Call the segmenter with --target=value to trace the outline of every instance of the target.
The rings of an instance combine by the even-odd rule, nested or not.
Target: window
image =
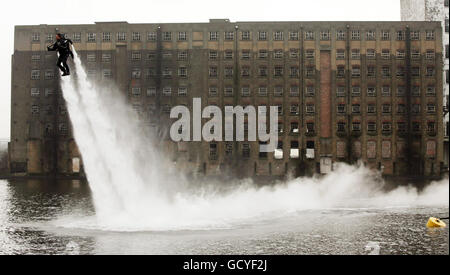
[[[420,68],[418,67],[412,67],[411,70],[411,76],[414,77],[419,77],[420,75]]]
[[[141,77],[141,69],[137,68],[134,68],[132,71],[132,79],[140,79]]]
[[[360,112],[360,104],[353,104],[352,107],[352,113],[357,114],[361,113]]]
[[[411,95],[416,97],[420,97],[421,95],[421,91],[420,86],[416,85],[413,85],[412,88]]]
[[[152,97],[156,96],[156,88],[154,87],[151,87],[147,88],[146,94],[148,97]]]
[[[212,97],[217,97],[218,95],[218,88],[216,87],[209,87],[209,96]]]
[[[428,103],[427,106],[427,113],[435,113],[436,109],[436,105],[433,103]]]
[[[382,125],[382,131],[386,133],[387,132],[391,132],[392,128],[392,126],[391,122],[383,122]]]
[[[212,41],[218,41],[219,39],[219,32],[215,31],[211,32],[209,32],[209,40]]]
[[[242,31],[241,34],[241,40],[250,40],[251,38],[250,31]]]
[[[306,106],[306,113],[309,114],[314,114],[315,112],[315,105],[312,103],[307,103]]]
[[[342,133],[346,132],[346,123],[341,121],[337,123],[337,132]]]
[[[336,91],[336,96],[339,97],[345,97],[346,95],[346,91],[344,86],[337,86]]]
[[[307,86],[306,89],[306,93],[304,94],[308,97],[314,97],[315,95],[315,87],[310,85],[311,86]]]
[[[427,50],[426,53],[426,59],[429,60],[434,60],[435,58],[435,54],[434,50]]]
[[[41,55],[37,54],[33,54],[31,57],[31,61],[35,62],[40,61],[41,57]]]
[[[345,58],[345,50],[341,49],[338,49],[336,52],[336,59],[339,60],[344,60]]]
[[[39,97],[40,93],[40,92],[39,88],[31,88],[31,97]]]
[[[430,66],[426,68],[426,76],[429,77],[433,77],[435,74],[435,68],[431,66]]]
[[[360,50],[358,49],[352,49],[351,56],[352,59],[360,59]]]
[[[135,61],[141,60],[141,52],[135,51],[133,51],[131,57],[132,60]]]
[[[405,67],[403,66],[399,66],[397,67],[396,76],[401,78],[405,77]]]
[[[367,49],[366,53],[366,57],[369,59],[376,59],[376,50],[374,49]]]
[[[299,50],[297,49],[290,49],[289,52],[289,57],[292,58],[298,58],[299,56]]]
[[[172,76],[172,71],[169,67],[165,67],[163,70],[162,74],[164,78],[171,78]]]
[[[435,122],[433,121],[428,121],[427,124],[427,132],[430,133],[434,133],[436,129],[435,124]]]
[[[242,50],[242,54],[241,58],[243,59],[247,59],[247,60],[251,58],[251,55],[250,50]]]
[[[412,122],[412,130],[415,132],[419,132],[421,127],[419,126],[421,126],[419,122]]]
[[[367,96],[370,97],[376,97],[376,87],[372,86],[369,86],[367,89]]]
[[[188,52],[186,51],[179,51],[178,54],[178,60],[183,61],[187,60],[188,58]]]
[[[112,73],[111,69],[104,69],[103,72],[103,78],[112,78]]]
[[[351,39],[354,40],[360,40],[360,31],[358,30],[352,30],[351,33]]]
[[[39,80],[40,78],[40,70],[32,70],[31,73],[31,79],[34,80]]]
[[[132,96],[137,97],[141,95],[141,88],[135,87],[133,87],[131,93],[132,91]]]
[[[411,58],[415,60],[421,59],[420,58],[420,51],[416,49],[412,49],[411,52]]]
[[[259,69],[259,76],[262,77],[267,77],[268,73],[268,71],[266,66],[260,66]]]
[[[91,53],[87,54],[87,61],[90,62],[95,62],[96,60],[96,54],[94,53]]]
[[[241,76],[244,77],[250,77],[250,67],[248,66],[242,66],[241,71]]]
[[[50,79],[54,79],[55,75],[55,74],[54,70],[46,70],[45,73],[44,78],[48,80]]]
[[[230,142],[226,142],[225,145],[225,155],[227,156],[231,156],[233,153],[233,143]]]
[[[283,96],[283,87],[281,86],[277,86],[275,87],[274,88],[274,96],[280,97]]]
[[[258,58],[262,59],[266,59],[268,57],[268,53],[267,50],[259,50],[258,54]]]
[[[224,53],[224,58],[225,60],[229,60],[233,59],[233,51],[229,50],[226,50]]]
[[[141,33],[139,32],[132,32],[132,41],[140,41],[141,39]]]
[[[403,133],[407,132],[407,124],[404,122],[398,122],[397,125],[397,129],[399,133]]]
[[[275,31],[273,35],[274,40],[276,41],[280,41],[284,40],[283,33],[282,31]]]
[[[218,71],[216,66],[211,66],[209,69],[209,77],[214,78],[218,76]]]
[[[326,31],[321,31],[320,34],[320,40],[326,40],[324,41],[330,40],[330,31],[328,30],[324,30]]]
[[[367,107],[367,113],[370,115],[376,114],[376,105],[371,103],[372,104],[368,104]]]
[[[224,73],[226,78],[232,78],[233,76],[233,67],[231,66],[227,66],[226,68],[225,66]]]
[[[429,96],[435,96],[436,94],[435,86],[428,86],[426,91],[426,95]]]
[[[413,40],[420,40],[420,32],[418,31],[411,31],[410,34],[410,39]]]
[[[352,125],[352,131],[355,132],[360,132],[361,130],[361,123],[359,122],[353,122]]]
[[[361,72],[360,67],[359,65],[356,65],[352,66],[352,77],[359,77],[361,76]]]
[[[214,60],[218,59],[218,52],[216,51],[209,51],[209,58],[210,60]]]
[[[389,104],[383,104],[382,107],[382,112],[383,114],[387,114],[391,113],[391,105]]]
[[[401,41],[405,40],[405,32],[400,30],[401,31],[397,31],[397,40]]]
[[[73,36],[73,42],[81,42],[81,33],[74,33]]]
[[[279,59],[283,58],[283,50],[279,49],[275,49],[274,52],[274,59]]]
[[[405,86],[398,86],[397,89],[397,96],[402,97],[403,95],[404,97],[406,93],[406,89]]]
[[[178,90],[178,96],[187,96],[187,88],[185,87],[179,87]]]
[[[290,31],[292,32],[289,32],[289,40],[296,41],[300,38],[299,37],[298,32],[294,31]]]
[[[110,42],[111,40],[111,33],[109,32],[106,32],[102,33],[102,41],[106,42]]]
[[[233,96],[233,87],[228,86],[224,88],[224,96],[227,97]]]
[[[411,107],[411,112],[415,114],[419,114],[421,110],[420,105],[421,104],[412,104]]]
[[[315,131],[315,124],[312,122],[307,122],[306,124],[307,128],[306,126],[306,132],[309,133],[314,133]],[[298,145],[297,143],[297,147],[298,149]]]
[[[382,87],[382,96],[391,96],[391,91],[390,86],[386,86],[386,85]]]
[[[346,39],[346,35],[345,31],[341,30],[338,30],[336,33],[336,39],[339,40],[344,40]]]
[[[111,54],[107,53],[103,53],[102,56],[102,62],[111,62],[111,58],[112,58]]]
[[[170,87],[164,87],[162,91],[162,95],[168,97],[172,95],[172,88]]]
[[[311,49],[310,49],[306,50],[305,58],[306,57],[308,59],[314,59],[315,54],[315,50]]]
[[[290,107],[290,114],[293,115],[298,115],[299,113],[299,105],[297,104],[292,104]],[[297,124],[297,130],[298,128],[298,122]]]
[[[398,49],[396,55],[397,59],[404,59],[405,57],[405,50],[401,49]]]
[[[290,89],[290,96],[294,97],[299,96],[299,87],[297,86],[291,86]]]
[[[370,132],[375,132],[377,128],[376,126],[376,122],[368,122],[367,125],[367,131]]]
[[[178,32],[178,41],[185,41],[187,40],[187,36],[186,32]]]
[[[435,34],[434,30],[427,30],[426,33],[426,40],[434,40],[435,38]]]
[[[404,104],[398,104],[397,107],[397,113],[400,114],[404,114],[406,111],[406,105]]]
[[[164,51],[162,54],[163,59],[168,59],[172,58],[172,53],[169,51]]]
[[[340,114],[345,114],[346,110],[346,104],[342,103],[341,103],[337,105],[337,113]]]
[[[373,65],[369,65],[367,68],[367,75],[369,78],[373,78],[376,77],[376,67]]]
[[[280,104],[278,106],[277,104],[278,111],[278,115],[283,115],[283,106],[284,105]]]
[[[225,40],[231,41],[229,40],[234,40],[234,32],[232,31],[226,31],[225,34]]]
[[[360,96],[361,94],[361,90],[360,86],[352,86],[352,90],[351,92],[352,96]]]
[[[171,41],[172,39],[172,33],[170,32],[163,32],[162,35],[162,39],[165,41]]]
[[[391,76],[390,67],[388,66],[383,66],[382,69],[382,77],[383,77],[387,78]]]
[[[299,76],[299,68],[297,66],[294,66],[290,67],[290,76],[291,78],[295,78]]]
[[[157,36],[156,32],[148,32],[147,35],[147,40],[150,41],[155,41],[157,40]]]
[[[249,158],[250,156],[250,144],[245,143],[243,144],[242,145],[242,154],[244,158]]]
[[[258,95],[261,96],[267,96],[268,94],[268,90],[266,86],[261,86],[263,87],[259,87],[258,91]]]
[[[179,77],[183,77],[183,78],[187,77],[187,67],[183,66],[180,66],[178,69],[178,75]]]
[[[38,33],[33,33],[31,36],[32,43],[33,42],[39,42],[40,40],[40,34]]]
[[[96,33],[87,33],[87,42],[95,42],[96,40]]]
[[[315,67],[313,66],[307,66],[306,69],[306,77],[313,77],[315,74]]]
[[[371,30],[368,30],[366,33],[366,40],[375,40],[375,31]]]
[[[315,39],[314,34],[314,32],[312,31],[305,31],[305,40],[313,40]]]
[[[339,78],[344,78],[345,76],[345,66],[341,65],[338,65],[337,68],[336,73],[336,77]]]
[[[382,49],[382,51],[381,55],[382,59],[390,59],[390,50],[388,49]]]
[[[381,33],[381,39],[387,41],[385,40],[390,40],[390,31],[388,30],[383,30]]]
[[[241,94],[243,97],[247,97],[251,95],[250,87],[248,86],[243,86],[241,89]]]
[[[275,66],[274,69],[274,76],[277,77],[282,77],[283,75],[283,66]]]

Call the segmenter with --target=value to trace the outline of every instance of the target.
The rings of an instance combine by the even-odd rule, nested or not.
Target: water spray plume
[[[154,144],[158,142],[144,133],[137,116],[118,89],[103,87],[89,80],[76,51],[74,51],[75,77],[62,78],[62,91],[67,104],[73,128],[73,134],[82,155],[84,167],[93,196],[96,215],[88,221],[61,221],[61,226],[93,227],[108,230],[156,230],[203,229],[229,226],[236,222],[248,219],[274,217],[304,210],[343,207],[378,207],[424,205],[448,205],[449,195],[448,179],[433,183],[420,193],[413,187],[400,187],[387,193],[381,190],[383,183],[378,174],[369,170],[361,165],[355,166],[339,164],[331,174],[321,178],[298,178],[272,186],[258,187],[249,180],[237,182],[218,182],[213,184],[230,186],[229,191],[202,191],[191,187],[196,183],[189,182],[163,155]]]

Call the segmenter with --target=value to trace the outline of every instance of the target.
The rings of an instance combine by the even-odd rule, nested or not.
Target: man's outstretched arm
[[[48,51],[54,51],[58,48],[57,47],[55,42],[54,44],[47,46]]]

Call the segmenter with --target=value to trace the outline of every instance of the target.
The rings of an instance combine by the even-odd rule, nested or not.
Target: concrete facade
[[[208,23],[130,24],[123,22],[104,22],[87,25],[37,26],[16,26],[15,31],[15,46],[12,64],[12,101],[10,159],[11,173],[36,174],[72,174],[82,170],[81,157],[72,136],[70,123],[61,94],[55,54],[45,51],[57,28],[72,39],[91,78],[106,85],[111,82],[127,95],[130,103],[150,129],[159,129],[169,157],[186,170],[209,175],[234,174],[240,177],[263,176],[307,175],[331,172],[334,163],[341,161],[351,163],[361,161],[387,175],[439,176],[443,166],[443,127],[441,111],[443,107],[442,25],[434,22],[231,22],[226,19],[213,19]],[[259,153],[259,142],[172,142],[167,135],[170,108],[179,104],[192,108],[193,97],[202,98],[202,105],[233,106],[279,106],[279,144],[276,153]]]
[[[444,125],[445,129],[444,136],[444,153],[445,151],[444,160],[447,171],[449,166],[449,116],[448,112],[449,96],[449,82],[450,78],[449,71],[449,0],[401,0],[401,17],[402,21],[434,21],[441,22],[443,32],[444,62],[444,67],[443,71],[444,75],[443,87],[444,95]]]

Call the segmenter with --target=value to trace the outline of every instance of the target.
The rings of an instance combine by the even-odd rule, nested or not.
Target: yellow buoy
[[[430,217],[428,221],[426,226],[429,228],[446,227],[446,226],[445,222],[444,222],[438,218],[432,217]]]

